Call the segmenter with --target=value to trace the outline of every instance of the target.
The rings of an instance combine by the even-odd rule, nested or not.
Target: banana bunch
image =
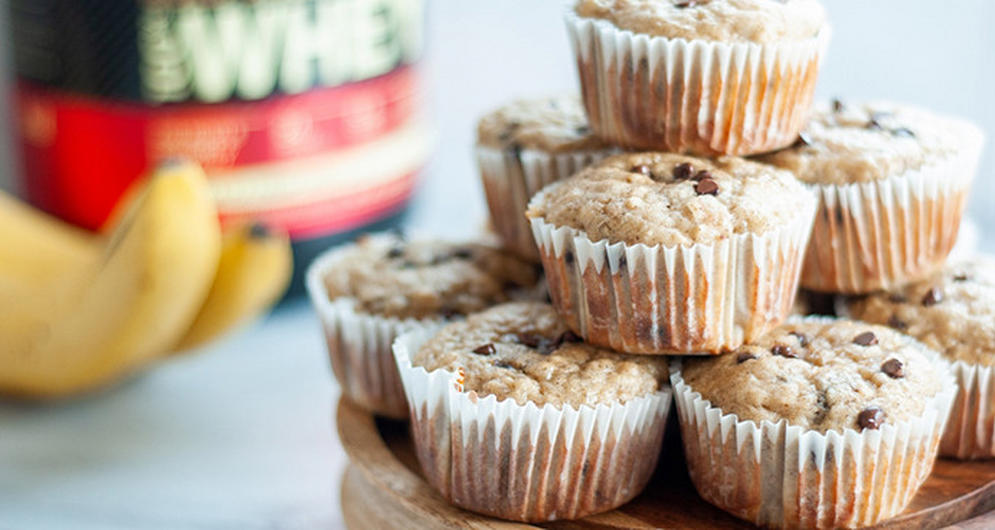
[[[254,225],[243,225],[222,233],[208,183],[202,169],[194,163],[173,162],[160,168],[125,194],[102,234],[94,235],[63,224],[1,193],[0,197],[0,394],[28,398],[55,398],[89,391],[112,383],[164,357],[195,348],[268,309],[285,291],[293,267],[288,238]]]

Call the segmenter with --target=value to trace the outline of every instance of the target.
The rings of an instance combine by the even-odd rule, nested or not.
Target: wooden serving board
[[[449,505],[421,476],[406,423],[377,418],[343,398],[337,408],[338,434],[351,462],[342,480],[341,499],[344,518],[350,529],[472,528],[487,529],[536,528],[530,525],[508,522],[474,514]],[[644,493],[620,509],[579,520],[542,524],[543,528],[579,529],[721,528],[748,528],[752,526],[708,504],[697,495],[685,469],[676,422],[668,427],[664,451],[657,472]],[[929,529],[950,526],[965,529],[995,529],[995,461],[962,462],[941,459],[935,464],[933,472],[906,512],[878,527],[892,529]]]

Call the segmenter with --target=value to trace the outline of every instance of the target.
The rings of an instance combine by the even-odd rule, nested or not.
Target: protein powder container
[[[398,223],[431,147],[431,135],[424,119],[415,65],[423,47],[423,0],[11,0],[11,26],[16,74],[16,134],[22,153],[21,186],[30,202],[57,216],[89,229],[98,229],[128,184],[160,160],[178,155],[199,161],[210,175],[223,224],[251,217],[288,231],[295,242],[295,286],[299,287],[301,272],[316,252],[362,231],[383,229]]]

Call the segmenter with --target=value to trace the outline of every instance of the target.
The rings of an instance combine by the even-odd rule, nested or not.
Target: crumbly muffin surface
[[[397,235],[362,236],[325,275],[324,282],[329,298],[348,297],[355,299],[359,311],[382,316],[404,318],[444,318],[472,313],[505,301],[534,287],[538,283],[540,274],[535,266],[489,245],[477,243],[457,243],[425,240],[409,241]]]
[[[848,307],[851,316],[856,319],[889,326],[915,338],[941,353],[949,360],[987,366],[995,366],[995,257],[980,256],[970,260],[950,265],[926,279],[890,293],[879,293],[850,301]]]
[[[482,117],[478,123],[478,144],[492,148],[513,150],[534,149],[552,153],[561,152],[608,149],[610,147],[591,133],[585,113],[578,96],[563,96],[516,100]]]
[[[576,7],[577,14],[583,17],[608,20],[621,29],[639,33],[676,39],[713,41],[766,43],[803,40],[816,36],[826,23],[826,16],[823,6],[815,0],[578,0]]]
[[[803,321],[784,325],[760,340],[720,357],[685,360],[682,376],[689,386],[726,413],[734,413],[742,420],[778,422],[785,419],[789,424],[820,432],[871,429],[916,418],[924,412],[928,400],[940,391],[942,383],[935,364],[926,356],[924,347],[888,328],[843,320],[834,322]]]
[[[536,302],[517,302],[500,305],[470,316],[464,321],[449,324],[413,354],[412,363],[430,370],[443,369],[456,372],[462,370],[465,391],[474,391],[483,396],[494,395],[500,400],[511,399],[522,405],[526,403],[580,406],[623,402],[650,394],[664,387],[668,373],[666,360],[656,356],[625,355],[584,343],[569,331],[550,305]]]
[[[759,157],[758,160],[792,171],[801,180],[811,184],[844,184],[874,181],[901,174],[933,164],[948,158],[967,146],[980,142],[980,133],[974,126],[958,120],[937,115],[914,107],[885,102],[849,103],[837,101],[817,105],[805,132],[792,147]]]
[[[534,200],[526,215],[531,218],[543,217],[547,223],[559,226],[569,226],[586,233],[590,239],[637,244],[673,246],[715,242],[735,235],[748,233],[759,234],[782,227],[814,209],[814,198],[789,172],[732,157],[709,160],[667,153],[630,153],[610,157],[568,179],[544,188],[542,200]]]

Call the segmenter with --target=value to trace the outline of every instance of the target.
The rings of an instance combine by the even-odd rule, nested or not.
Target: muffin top
[[[889,293],[879,293],[850,301],[847,308],[853,318],[888,326],[914,337],[942,354],[951,361],[963,361],[970,364],[995,366],[995,257],[980,256],[969,260],[950,265],[926,279]]]
[[[610,147],[591,133],[585,112],[577,95],[516,100],[482,117],[478,124],[478,144],[492,148],[513,150],[532,149],[550,152],[562,152],[606,149]]]
[[[530,204],[526,215],[531,218],[544,217],[546,222],[558,226],[569,226],[586,233],[590,239],[637,244],[673,246],[715,242],[738,234],[759,234],[781,227],[803,214],[810,215],[814,208],[814,198],[789,172],[733,157],[708,160],[667,153],[629,153],[610,157],[568,179],[547,186]]]
[[[846,103],[838,100],[817,105],[806,129],[792,147],[756,158],[761,161],[792,171],[800,180],[812,184],[845,184],[875,181],[921,168],[943,160],[972,144],[980,142],[981,134],[974,126],[962,121],[937,115],[917,108],[888,102]]]
[[[363,236],[350,248],[344,251],[334,266],[330,267],[323,280],[330,298],[349,297],[355,300],[359,311],[387,317],[410,318],[447,318],[479,311],[528,291],[539,282],[539,272],[535,266],[489,245],[469,242],[461,243],[427,240],[409,241],[399,234],[383,234],[375,236]]]
[[[521,405],[532,402],[538,405],[607,405],[649,395],[664,387],[668,372],[666,359],[658,357],[627,355],[584,343],[567,328],[550,305],[536,302],[516,302],[497,306],[446,326],[413,355],[412,363],[430,371],[438,369],[463,372],[463,388],[483,396],[493,395],[499,400],[512,399]]]
[[[942,383],[937,367],[926,355],[927,349],[913,340],[885,327],[848,321],[808,320],[783,325],[761,339],[720,357],[687,359],[681,374],[685,382],[723,412],[736,414],[740,420],[767,421],[774,423],[785,419],[788,424],[819,432],[872,429],[916,418],[924,413],[928,400],[940,391]]]
[[[611,22],[620,29],[638,33],[675,39],[735,42],[770,43],[781,41],[797,41],[815,37],[826,23],[826,13],[818,0],[578,0],[576,7],[577,14],[583,17],[603,19]]]

